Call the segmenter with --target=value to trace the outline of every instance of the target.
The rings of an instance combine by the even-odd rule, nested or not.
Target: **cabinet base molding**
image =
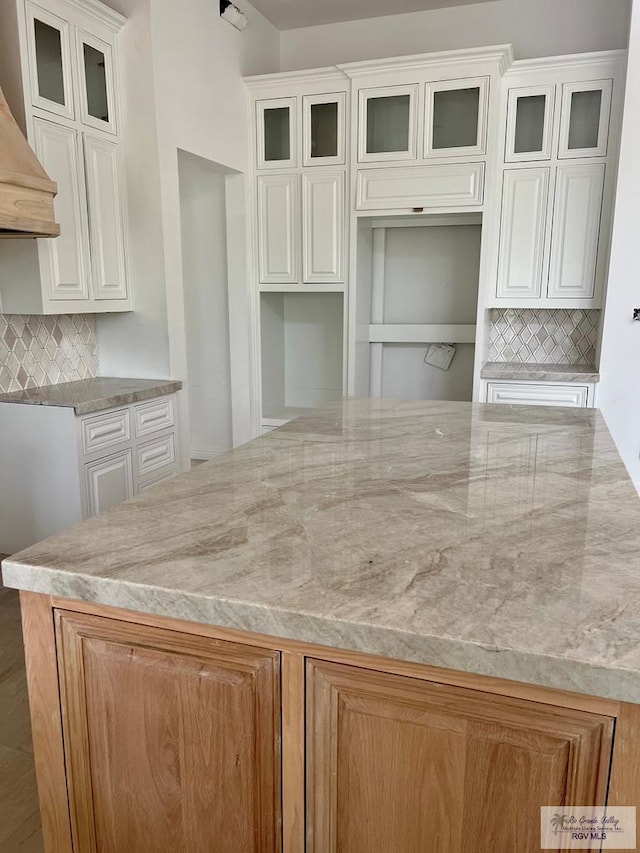
[[[125,648],[150,650],[149,662],[157,649],[169,649],[181,668],[183,659],[193,672],[195,657],[220,656],[233,662],[228,676],[233,682],[244,669],[262,673],[261,661],[274,660],[266,669],[279,676],[279,683],[257,674],[251,678],[263,678],[256,732],[274,740],[275,753],[261,745],[261,771],[254,770],[256,790],[265,791],[264,762],[269,754],[280,756],[282,805],[276,849],[286,853],[303,853],[313,841],[308,834],[309,776],[314,733],[306,728],[313,715],[307,704],[317,694],[309,687],[316,671],[333,673],[346,686],[345,701],[354,703],[346,722],[366,737],[370,723],[359,724],[359,703],[376,708],[374,726],[398,726],[399,743],[404,745],[411,721],[402,710],[403,696],[411,694],[414,710],[408,715],[423,727],[430,714],[415,704],[423,693],[429,702],[458,694],[456,714],[443,724],[450,738],[460,745],[466,726],[454,718],[467,715],[464,697],[473,695],[495,721],[506,720],[500,731],[507,732],[510,709],[540,723],[535,733],[522,736],[535,761],[538,747],[551,750],[549,738],[563,732],[567,721],[590,718],[603,734],[600,748],[592,735],[584,735],[590,769],[579,772],[592,774],[598,793],[611,763],[609,803],[616,805],[640,805],[640,706],[636,705],[463,672],[208,625],[25,591],[21,598],[34,745],[46,853],[73,853],[74,811],[69,809],[67,790],[69,767],[81,751],[81,735],[63,736],[63,720],[86,675],[82,658],[69,654],[69,638],[77,635],[72,626],[97,625],[96,632],[113,638],[120,647],[116,664],[120,667]],[[276,697],[280,714],[280,725],[271,731],[267,710]],[[498,737],[489,731],[495,723],[480,720],[482,744]],[[366,686],[365,694],[378,694],[388,710],[371,698],[359,699],[358,682]],[[106,643],[99,641],[91,654],[105,655]],[[396,742],[390,728],[384,730],[388,745]],[[68,626],[63,642],[60,626],[67,619]],[[365,754],[358,746],[355,759]],[[416,736],[423,742],[428,732]],[[494,741],[498,746],[508,734]],[[319,719],[330,720],[323,711]]]

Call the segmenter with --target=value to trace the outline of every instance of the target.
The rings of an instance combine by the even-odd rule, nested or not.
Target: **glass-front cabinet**
[[[45,10],[29,3],[27,7],[27,19],[31,98],[33,106],[70,119],[74,118],[71,41],[70,30],[68,22]]]
[[[552,139],[555,93],[555,85],[547,85],[509,89],[508,100],[505,162],[521,162],[543,160],[550,160],[552,152]]]
[[[78,52],[80,75],[80,101],[82,114],[81,119],[83,123],[94,128],[112,133],[116,132],[114,97],[114,77],[112,51],[110,45],[86,33],[78,32]]]
[[[560,134],[558,155],[559,159],[589,157],[606,157],[609,126],[609,120],[612,90],[612,79],[589,82],[565,83],[562,87],[562,102]]]
[[[486,149],[486,141],[488,78],[466,79],[426,84],[425,117],[425,157],[461,156],[484,154]]]
[[[413,84],[406,86],[393,86],[363,89],[359,93],[359,125],[358,158],[359,162],[417,159],[417,116],[418,86]]]
[[[328,165],[341,165],[345,163],[345,122],[346,92],[325,94],[309,95],[303,97],[303,166]]]
[[[297,165],[296,152],[297,136],[296,131],[297,109],[297,99],[292,97],[261,100],[256,103],[257,114],[258,168],[292,168]]]

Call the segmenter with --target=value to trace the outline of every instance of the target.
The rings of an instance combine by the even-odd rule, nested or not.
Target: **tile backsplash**
[[[68,315],[48,316],[0,315],[0,393],[93,377],[98,373],[98,351],[95,316],[91,315]]]
[[[591,365],[595,363],[600,315],[599,310],[567,309],[491,309],[490,315],[491,321],[488,359],[492,362],[517,362],[522,363]]]

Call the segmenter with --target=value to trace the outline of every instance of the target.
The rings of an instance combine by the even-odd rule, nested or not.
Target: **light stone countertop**
[[[599,382],[600,375],[594,366],[584,365],[503,362],[488,362],[481,368],[481,379],[565,382],[575,383],[580,382]]]
[[[355,399],[328,405],[118,507],[5,560],[2,573],[7,586],[262,633],[640,703],[640,504],[599,411],[441,402],[403,402]]]
[[[0,394],[0,402],[66,407],[73,408],[78,415],[85,414],[170,394],[180,390],[183,384],[179,381],[164,379],[140,379],[101,377],[86,379]]]

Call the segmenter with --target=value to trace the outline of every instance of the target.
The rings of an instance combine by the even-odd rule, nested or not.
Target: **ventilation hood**
[[[59,235],[60,229],[54,218],[53,200],[57,192],[57,184],[50,180],[15,121],[0,88],[0,238],[14,237],[54,237]]]

